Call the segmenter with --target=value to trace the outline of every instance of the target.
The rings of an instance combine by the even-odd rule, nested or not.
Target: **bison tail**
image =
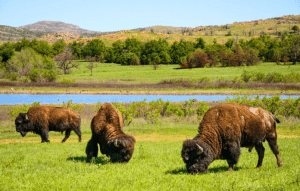
[[[273,115],[274,120],[278,123],[280,123],[280,121],[277,117]]]

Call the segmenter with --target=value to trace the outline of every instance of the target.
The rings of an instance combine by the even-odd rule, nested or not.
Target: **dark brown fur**
[[[226,159],[229,165],[229,170],[233,170],[233,165],[237,163],[240,155],[240,147],[246,147],[250,148],[255,147],[259,157],[257,167],[261,167],[264,155],[264,148],[262,142],[267,140],[271,149],[276,157],[278,166],[282,166],[282,163],[279,157],[279,152],[277,144],[276,122],[280,121],[272,114],[270,112],[257,107],[252,107],[247,105],[231,104],[224,104],[212,108],[208,110],[199,126],[198,135],[193,139],[186,140],[183,144],[182,157],[189,173],[207,172],[210,163],[217,159]]]
[[[104,103],[101,107],[99,111],[94,116],[91,123],[92,137],[88,143],[86,149],[87,158],[87,162],[91,161],[92,157],[97,157],[98,153],[98,145],[99,143],[101,153],[105,154],[109,157],[111,162],[127,162],[131,159],[134,149],[134,144],[136,141],[134,137],[130,135],[126,134],[122,131],[123,123],[122,116],[120,112],[116,109],[114,109],[112,105],[108,103]]]
[[[79,142],[81,142],[81,129],[80,131],[81,120],[80,115],[74,111],[65,108],[52,106],[36,106],[29,109],[27,113],[21,113],[15,118],[16,131],[21,133],[20,134],[24,137],[28,132],[32,132],[40,135],[43,142],[49,142],[48,135],[49,131],[56,131],[61,132],[66,131],[65,137],[61,142],[65,142],[69,137],[72,130],[77,134],[79,138]]]

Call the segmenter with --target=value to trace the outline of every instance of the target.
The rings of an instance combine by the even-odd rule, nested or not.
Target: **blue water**
[[[232,99],[235,96],[229,95],[81,95],[70,94],[48,95],[41,95],[19,94],[0,94],[0,105],[28,104],[35,102],[39,102],[42,104],[61,104],[64,102],[68,102],[68,100],[72,100],[73,103],[88,103],[86,104],[92,103],[103,102],[101,103],[108,102],[122,102],[126,103],[142,101],[146,99],[147,102],[154,101],[161,99],[164,101],[170,101],[174,102],[181,101],[186,101],[191,99],[195,99],[199,101],[223,101],[228,97]],[[284,95],[280,99],[285,99],[289,97]],[[292,98],[297,98],[300,96],[289,96]]]

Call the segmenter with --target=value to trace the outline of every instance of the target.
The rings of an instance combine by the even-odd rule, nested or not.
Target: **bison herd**
[[[255,148],[258,154],[257,168],[261,166],[264,158],[264,148],[262,142],[267,141],[276,158],[278,167],[283,165],[280,159],[277,143],[276,123],[280,121],[270,112],[261,108],[240,104],[229,103],[231,104],[224,104],[213,107],[206,112],[198,128],[198,133],[194,138],[184,141],[181,153],[183,160],[186,165],[187,171],[192,174],[208,172],[208,167],[215,159],[226,159],[229,166],[228,171],[233,171],[233,165],[237,164],[241,153],[240,148],[245,147],[250,149]],[[123,119],[121,113],[109,103],[104,103],[99,110],[94,116],[91,122],[91,128],[92,136],[86,145],[87,162],[90,162],[93,157],[97,157],[98,153],[98,144],[102,154],[107,155],[112,163],[116,162],[121,163],[128,162],[132,157],[134,150],[134,145],[136,141],[134,137],[123,132]],[[24,137],[29,131],[40,135],[42,142],[49,142],[48,135],[49,131],[65,132],[65,137],[62,142],[67,140],[72,130],[77,134],[81,143],[81,129],[80,131],[81,120],[80,115],[74,111],[62,107],[46,106],[36,106],[29,109],[27,113],[20,113],[15,120],[16,131]]]

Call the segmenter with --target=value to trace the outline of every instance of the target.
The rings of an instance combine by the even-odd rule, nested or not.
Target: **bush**
[[[40,104],[40,102],[35,102],[30,105],[22,104],[24,105],[15,105],[12,110],[10,110],[7,114],[11,116],[11,121],[14,121],[15,119],[19,114],[20,113],[27,113],[30,108],[35,106],[39,106]]]
[[[33,82],[37,82],[41,77],[41,73],[40,69],[33,69],[29,71],[28,75],[29,79]]]
[[[60,83],[65,84],[71,84],[75,82],[75,80],[63,78],[63,79],[60,80]]]
[[[18,77],[18,73],[12,73],[9,77],[11,81],[16,81]]]
[[[268,83],[276,83],[283,82],[284,80],[284,76],[281,74],[277,72],[273,72],[273,73],[268,74],[265,79],[265,82]]]
[[[44,70],[42,74],[43,79],[44,78],[49,82],[53,82],[57,79],[58,75],[59,75],[57,70]]]

